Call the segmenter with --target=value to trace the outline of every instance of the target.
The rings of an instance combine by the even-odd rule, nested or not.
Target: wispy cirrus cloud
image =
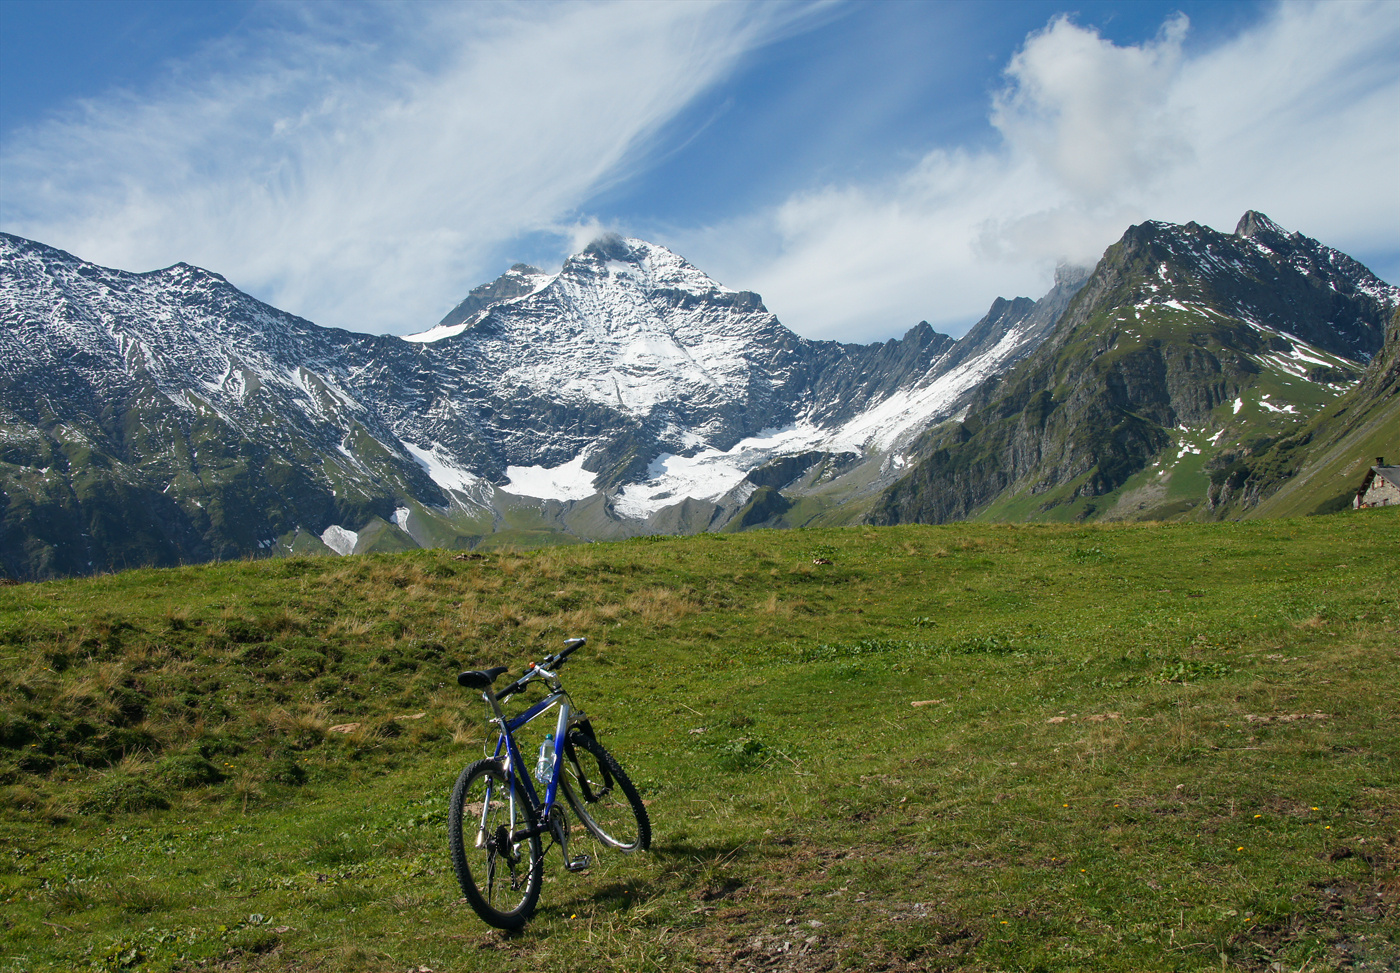
[[[849,339],[893,336],[922,318],[957,334],[984,311],[994,295],[1043,294],[1057,260],[1091,262],[1131,224],[1149,219],[1204,222],[1228,232],[1245,209],[1262,209],[1281,223],[1363,256],[1369,252],[1400,258],[1400,189],[1393,174],[1400,157],[1400,68],[1394,56],[1400,37],[1393,3],[1279,4],[1261,22],[1209,50],[1188,51],[1188,20],[1179,14],[1166,19],[1154,39],[1123,47],[1062,15],[1031,35],[1006,66],[1002,86],[988,101],[988,119],[1002,137],[992,148],[938,148],[894,176],[877,181],[839,183],[795,194],[767,210],[724,224],[674,233],[675,241],[703,267],[761,293],[787,324],[805,335]]]
[[[958,334],[998,295],[1043,293],[1057,260],[1091,261],[1133,221],[1194,219],[1226,230],[1249,207],[1362,257],[1381,255],[1380,274],[1400,277],[1399,66],[1400,23],[1387,2],[1281,3],[1232,36],[1196,46],[1186,17],[1165,15],[1155,36],[1123,46],[1064,16],[1027,35],[982,103],[985,127],[934,147],[900,139],[918,105],[851,69],[829,77],[803,47],[746,76],[761,47],[819,24],[855,24],[860,6],[821,3],[273,4],[259,7],[255,25],[170,68],[164,82],[138,91],[112,91],[22,131],[6,132],[0,150],[0,226],[111,266],[145,270],[184,260],[212,268],[266,301],[329,326],[402,333],[427,328],[468,291],[519,258],[577,248],[605,229],[645,236],[673,247],[727,285],[759,291],[787,325],[804,335],[863,341],[897,334],[921,318]],[[669,225],[608,211],[620,198],[635,215],[660,196],[684,203],[694,187],[673,174],[630,196],[633,177],[669,153],[683,153],[698,124],[684,112],[721,84],[749,110],[747,136],[775,133],[749,154],[766,197],[720,181],[702,188],[719,213],[733,194],[758,207],[698,227],[686,206],[670,207]],[[889,31],[905,13],[888,8],[877,30],[857,31],[813,49],[861,61],[890,57]],[[802,159],[805,138],[849,148],[848,165],[764,169],[763,156]],[[814,66],[802,88],[778,96],[761,81],[800,57]],[[967,8],[948,8],[928,37],[955,47]],[[720,136],[707,142],[701,160],[728,157]],[[861,148],[874,139],[879,164],[861,165]],[[893,134],[877,122],[897,100]],[[922,78],[906,48],[899,63]],[[816,171],[879,174],[817,177]]]
[[[213,268],[267,301],[326,325],[397,333],[429,327],[472,286],[498,273],[495,250],[523,232],[556,228],[593,194],[631,171],[657,129],[749,52],[790,28],[812,8],[716,4],[480,4],[306,5],[280,8],[248,36],[212,45],[196,60],[173,66],[167,80],[154,90],[110,93],[6,138],[0,216],[6,230],[70,249],[86,259],[129,269],[149,269],[182,260]]]

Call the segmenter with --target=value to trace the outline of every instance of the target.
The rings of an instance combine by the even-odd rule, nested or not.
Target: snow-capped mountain
[[[1078,497],[1147,462],[1183,429],[1204,429],[1226,405],[1285,416],[1312,410],[1348,384],[1379,345],[1384,316],[1399,294],[1346,256],[1249,213],[1234,236],[1158,223],[1133,228],[1093,272],[1064,268],[1041,301],[996,299],[986,317],[957,341],[920,323],[899,339],[869,346],[805,340],[784,327],[755,294],[726,288],[667,249],[635,239],[601,238],[550,275],[522,264],[473,291],[435,327],[406,338],[362,335],[317,326],[254,300],[217,275],[184,264],[142,275],[101,268],[41,244],[0,234],[0,563],[13,576],[40,577],[282,551],[353,551],[541,543],[565,533],[583,539],[850,520],[867,515],[898,519],[921,503],[968,512],[1013,481],[1034,492],[1074,480]],[[1038,439],[1021,430],[977,461],[919,487],[947,436],[977,441],[1031,413],[1049,415],[1069,387],[1068,432]],[[1248,377],[1267,371],[1304,384],[1306,390],[1262,385]]]
[[[530,459],[509,456],[503,489],[549,499],[578,500],[602,491],[615,499],[618,514],[643,519],[684,497],[718,502],[752,470],[785,455],[882,453],[951,413],[973,384],[1032,349],[1087,272],[1067,275],[1047,302],[1000,302],[965,342],[956,342],[921,324],[898,342],[861,346],[803,340],[781,325],[756,294],[727,289],[667,249],[638,240],[609,237],[569,259],[553,279],[521,265],[475,294],[433,329],[405,340],[431,346],[442,375],[466,376],[499,397],[524,396],[559,407],[613,413],[608,429],[572,437],[553,425],[526,446]],[[454,430],[437,427],[434,440],[449,443]],[[458,402],[468,390],[458,386],[449,393]],[[502,442],[521,431],[500,429]]]
[[[872,507],[875,522],[956,520],[972,516],[1061,519],[1162,519],[1213,516],[1247,467],[1275,486],[1298,468],[1307,445],[1306,423],[1351,390],[1384,343],[1386,324],[1400,302],[1400,289],[1381,281],[1355,260],[1302,234],[1286,232],[1262,214],[1250,211],[1229,235],[1192,223],[1181,226],[1154,222],[1132,227],[1107,252],[1051,333],[1020,365],[979,385],[965,418],[925,443],[922,457]],[[1352,484],[1340,479],[1323,489],[1322,507],[1347,494]],[[1256,458],[1272,451],[1274,465],[1264,470]]]
[[[523,265],[476,289],[435,328],[407,338],[368,336],[319,327],[243,295],[220,276],[184,264],[143,275],[102,268],[41,244],[3,234],[0,243],[0,419],[4,568],[25,577],[236,556],[279,549],[349,551],[420,544],[469,546],[520,531],[569,532],[590,538],[718,527],[738,513],[760,483],[875,464],[868,490],[896,473],[895,447],[953,411],[976,381],[1028,352],[1039,338],[1029,301],[1004,302],[962,343],[920,324],[898,341],[866,346],[807,341],[786,330],[755,294],[725,288],[667,249],[637,240],[602,238],[550,276]]]
[[[353,383],[369,368],[401,369],[413,357],[404,343],[317,327],[251,299],[214,274],[184,265],[141,275],[101,268],[40,244],[0,235],[0,490],[0,545],[7,569],[22,575],[47,576],[151,563],[162,564],[240,556],[299,541],[298,532],[312,531],[307,543],[333,523],[392,512],[395,493],[431,496],[439,490],[375,409],[358,397]]]
[[[465,363],[497,384],[566,403],[584,403],[614,410],[643,422],[663,417],[662,441],[678,450],[703,442],[727,442],[754,430],[751,423],[781,414],[803,390],[793,386],[800,378],[800,344],[752,294],[726,289],[666,249],[639,241],[613,238],[597,243],[565,263],[560,273],[524,295],[488,305],[461,324],[410,337],[410,341],[432,342],[444,361]]]

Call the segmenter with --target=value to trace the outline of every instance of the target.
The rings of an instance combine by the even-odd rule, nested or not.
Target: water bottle
[[[535,771],[536,779],[542,784],[547,785],[552,774],[554,759],[554,739],[552,733],[547,735],[540,747],[539,755]]]

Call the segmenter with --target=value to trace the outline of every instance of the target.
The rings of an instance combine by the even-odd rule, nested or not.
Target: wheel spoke
[[[566,799],[588,831],[605,846],[626,852],[648,848],[650,841],[650,822],[644,806],[635,788],[612,756],[592,737],[582,733],[571,735],[564,763],[563,783]]]
[[[498,761],[487,759],[470,766],[459,778],[448,817],[454,867],[467,900],[484,921],[502,928],[520,928],[530,916],[538,899],[542,872],[541,845],[537,837],[513,844],[511,834],[529,830],[534,820],[527,802],[513,800],[512,790]]]

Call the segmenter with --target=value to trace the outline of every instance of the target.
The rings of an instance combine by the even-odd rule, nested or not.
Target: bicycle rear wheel
[[[561,782],[567,801],[586,828],[605,846],[628,853],[649,848],[651,831],[648,813],[635,787],[615,759],[591,734],[575,730],[569,736],[564,756]]]
[[[449,811],[450,848],[454,869],[468,903],[485,922],[500,929],[522,929],[537,905],[542,881],[542,846],[538,836],[512,843],[510,835],[534,826],[535,818],[532,807],[523,795],[512,795],[510,783],[498,760],[488,758],[475,762],[461,773],[454,788]]]

